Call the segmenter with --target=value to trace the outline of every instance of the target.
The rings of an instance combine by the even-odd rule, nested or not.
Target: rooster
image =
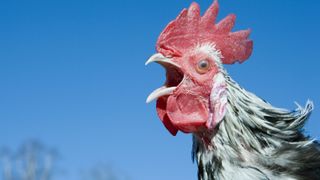
[[[166,71],[166,81],[164,85],[150,94],[147,99],[147,103],[157,99],[156,107],[159,118],[171,134],[175,136],[179,130],[184,133],[193,133],[193,160],[198,164],[198,180],[230,180],[234,179],[249,180],[320,180],[320,145],[316,140],[312,140],[302,134],[302,129],[313,109],[313,103],[309,100],[304,108],[298,105],[296,110],[291,111],[275,107],[262,99],[240,87],[228,74],[222,64],[233,64],[237,62],[241,63],[248,59],[252,52],[253,42],[249,38],[250,30],[243,30],[235,32],[231,32],[235,22],[235,15],[231,14],[219,22],[215,23],[219,8],[218,1],[215,0],[202,17],[198,3],[192,3],[189,9],[184,9],[176,19],[169,23],[159,37],[156,46],[157,54],[153,55],[146,63],[156,62],[162,65]]]

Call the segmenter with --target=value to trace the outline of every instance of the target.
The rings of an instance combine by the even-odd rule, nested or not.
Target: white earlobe
[[[219,74],[216,74],[213,80],[213,84],[210,96],[210,107],[211,115],[206,125],[209,129],[213,129],[214,128],[221,122],[224,117],[226,112],[227,98],[227,87],[225,79],[223,74],[221,73],[217,73]]]

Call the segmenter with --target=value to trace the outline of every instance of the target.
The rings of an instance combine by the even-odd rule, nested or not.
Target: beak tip
[[[149,98],[146,100],[146,104],[149,104],[151,101]]]
[[[145,62],[145,66],[149,65],[150,63],[154,61],[155,60],[150,58]]]
[[[164,56],[162,54],[158,53],[157,53],[153,55],[145,62],[145,66],[146,66],[152,62],[155,62],[159,60],[160,58],[160,60],[164,58]]]

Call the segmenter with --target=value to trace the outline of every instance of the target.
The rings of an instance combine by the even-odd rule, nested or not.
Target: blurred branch
[[[55,168],[54,164],[57,159],[58,155],[57,151],[56,151],[45,146],[39,141],[28,141],[20,146],[16,152],[9,151],[8,148],[2,148],[0,156],[2,163],[3,174],[4,180],[51,180],[54,172]]]
[[[46,146],[42,143],[38,141],[33,140],[25,143],[18,147],[16,151],[13,151],[5,147],[0,149],[0,170],[2,170],[2,176],[1,180],[53,180],[57,172],[57,168],[56,163],[59,157],[59,153],[54,149],[50,148]],[[115,170],[114,166],[107,164],[100,163],[87,170],[84,171],[79,179],[88,180],[127,180],[131,179],[124,173],[121,173]]]
[[[84,173],[83,180],[129,180],[129,177],[126,175],[122,173],[119,173],[114,170],[113,166],[104,164],[97,164],[97,165],[93,167]]]
[[[3,166],[3,176],[5,180],[12,180],[12,165],[10,151],[8,148],[2,148],[0,151],[0,156]]]

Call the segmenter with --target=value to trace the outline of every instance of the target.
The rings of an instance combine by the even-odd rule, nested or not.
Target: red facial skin
[[[206,127],[206,123],[210,117],[211,110],[210,107],[210,95],[213,84],[213,78],[218,72],[218,68],[213,57],[205,53],[193,50],[181,57],[175,57],[171,60],[182,67],[180,71],[184,74],[184,78],[177,87],[175,91],[171,95],[160,97],[157,101],[157,109],[158,115],[166,127],[172,135],[176,135],[179,130],[186,133],[194,133]],[[197,70],[199,61],[206,60],[209,62],[209,68],[204,72]],[[167,72],[167,78],[175,78],[170,76],[170,72]]]

